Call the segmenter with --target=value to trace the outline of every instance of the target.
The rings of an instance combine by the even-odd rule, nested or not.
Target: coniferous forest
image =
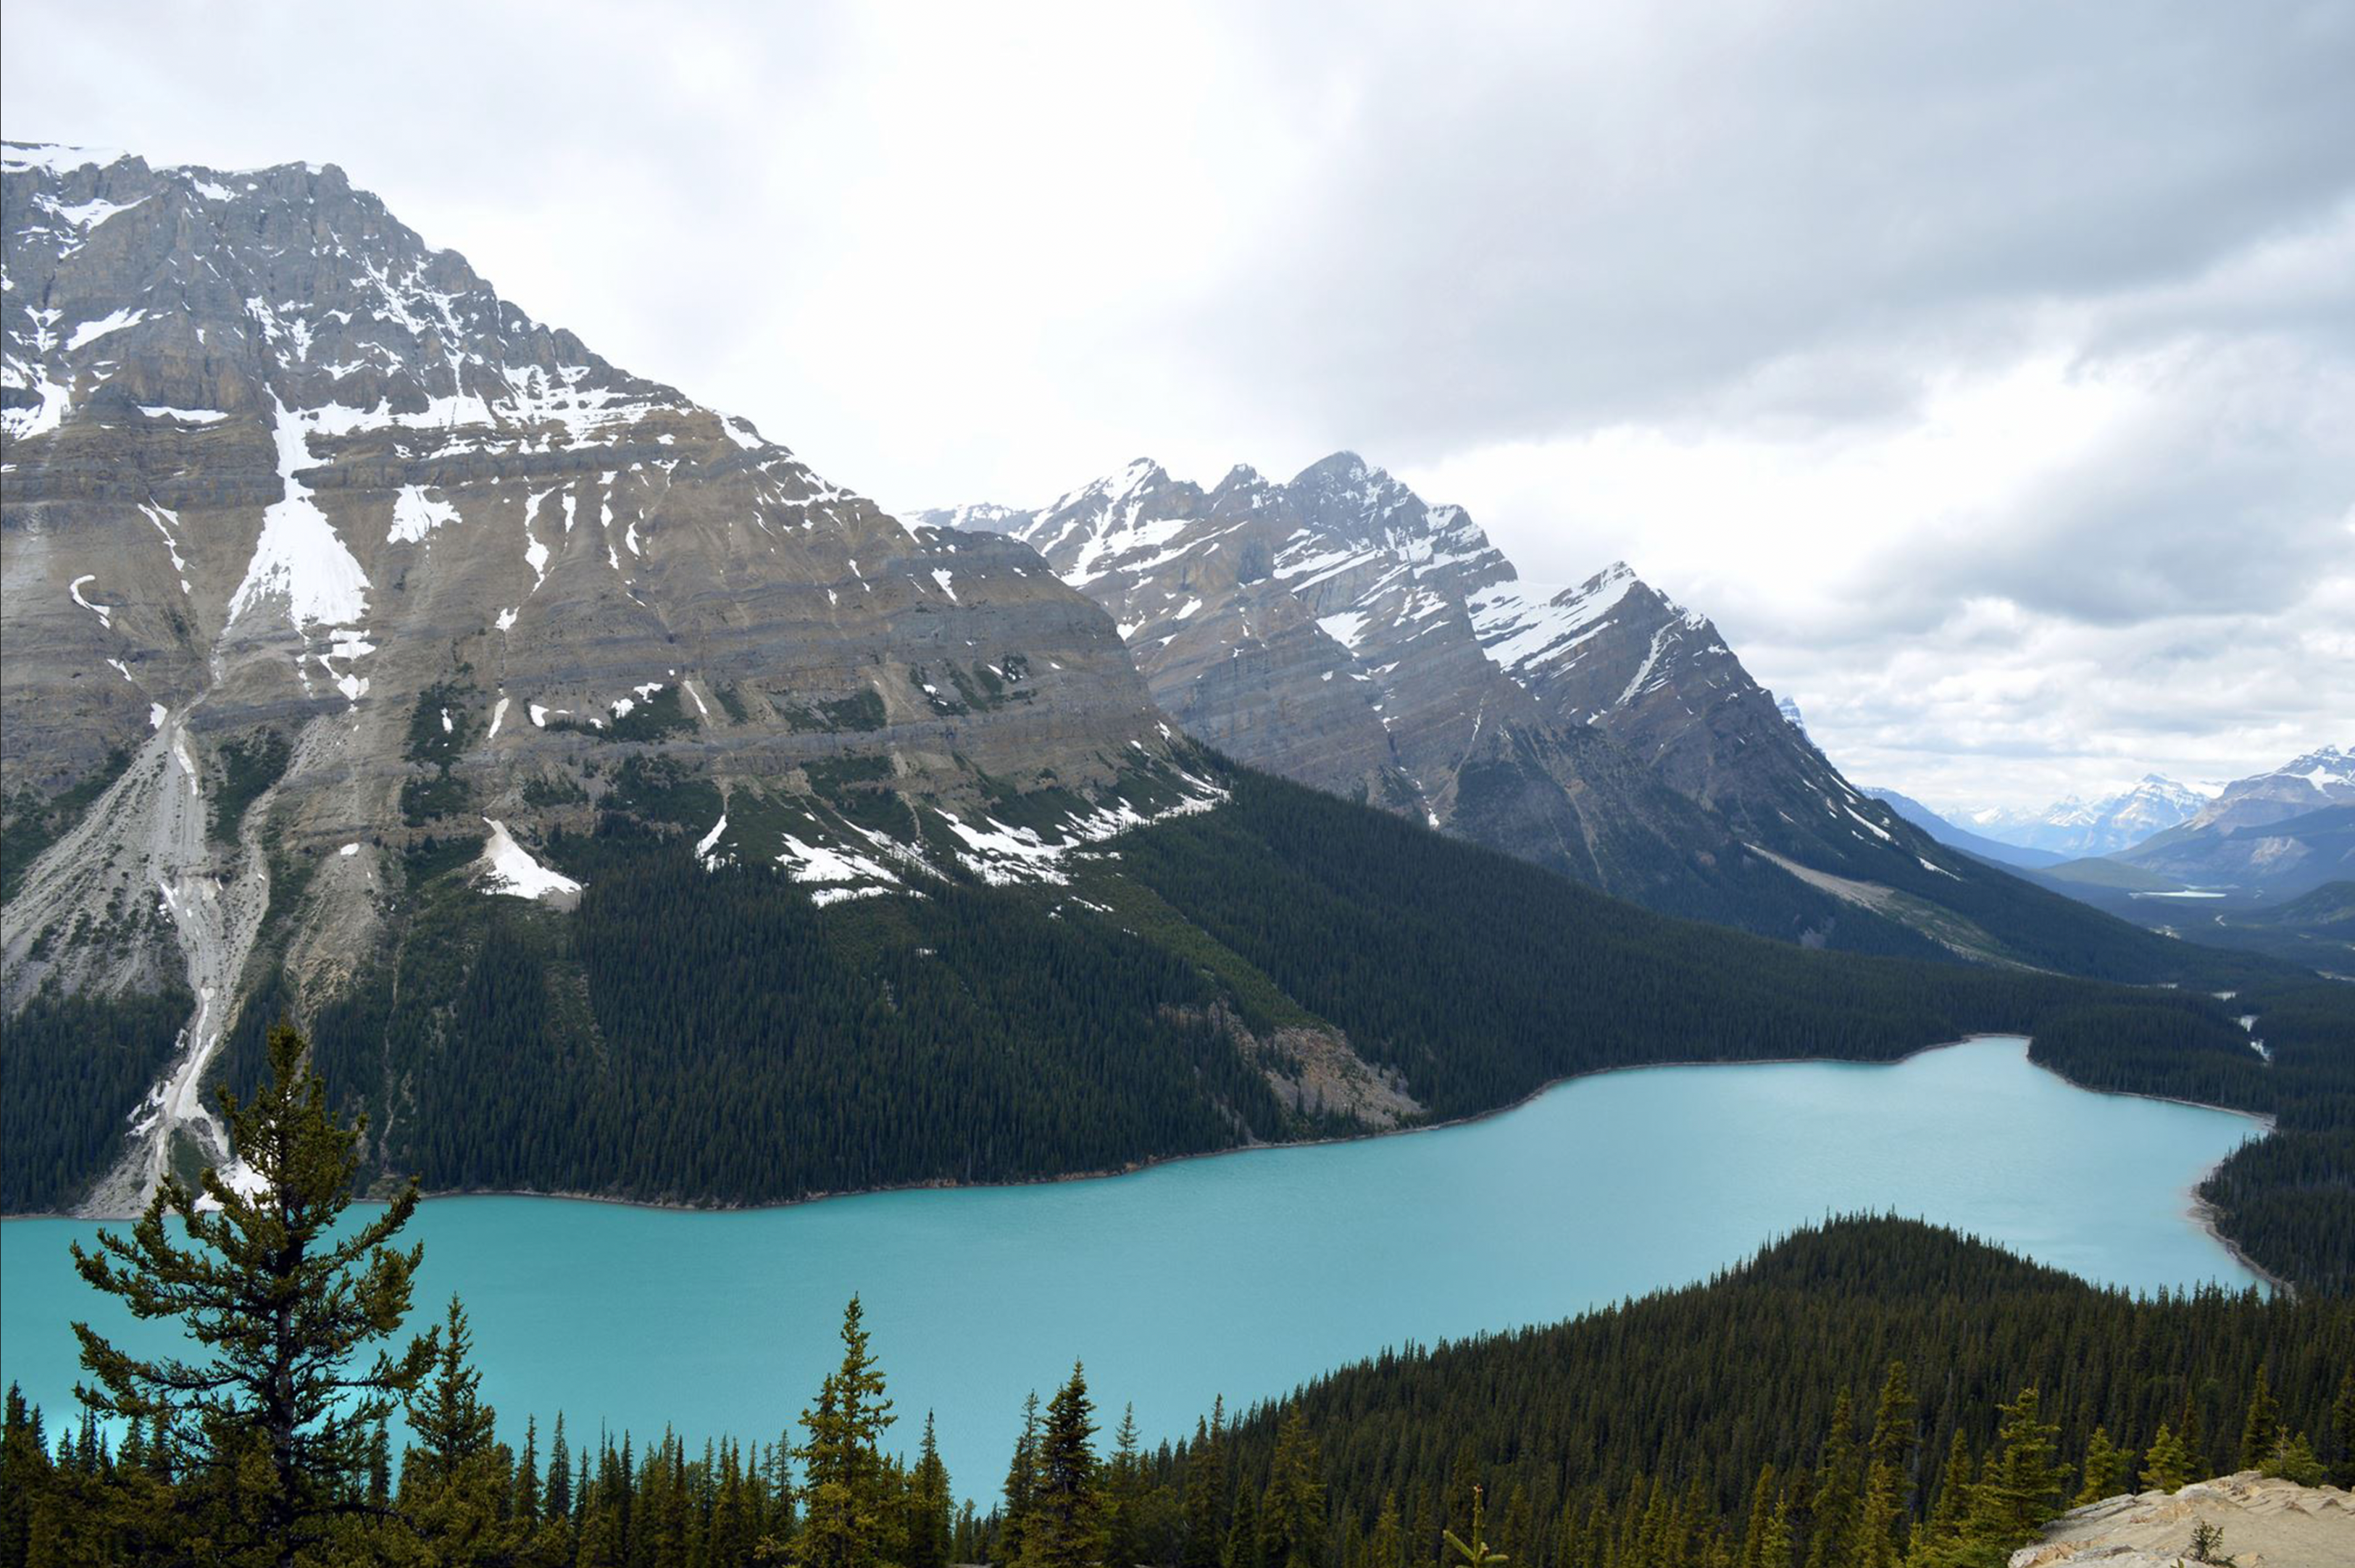
[[[571,914],[481,894],[470,879],[478,840],[424,841],[406,852],[400,937],[342,994],[305,1014],[274,973],[245,1000],[223,1058],[233,1084],[257,1083],[269,1025],[286,1015],[306,1027],[342,1103],[373,1115],[372,1176],[422,1171],[433,1189],[584,1192],[687,1204],[758,1203],[892,1185],[1032,1179],[1261,1142],[1363,1130],[1345,1115],[1301,1115],[1272,1085],[1279,1030],[1305,1028],[1337,1037],[1437,1121],[1498,1109],[1570,1074],[1671,1061],[1884,1060],[1973,1032],[2028,1032],[2035,1059],[2087,1086],[2194,1099],[2275,1116],[2278,1131],[2227,1164],[2207,1191],[2223,1232],[2264,1269],[2308,1287],[2343,1292],[2355,1278],[2355,993],[2268,960],[2181,944],[2168,988],[2068,978],[2037,970],[1820,952],[1649,913],[1524,863],[1252,771],[1229,767],[1229,805],[1130,833],[1073,863],[1070,886],[995,888],[966,880],[822,907],[773,867],[703,868],[686,849],[699,823],[615,813],[546,852],[587,888]],[[34,1004],[6,1033],[10,1095],[0,1211],[66,1205],[116,1148],[124,1104],[168,1057],[180,1016],[155,1004]],[[2270,1056],[2259,1057],[2233,1016],[2253,1011]]]
[[[687,1441],[675,1433],[586,1435],[496,1411],[496,1391],[473,1363],[463,1300],[421,1314],[410,1296],[421,1253],[399,1237],[419,1198],[412,1184],[365,1224],[337,1226],[357,1176],[359,1127],[338,1123],[299,1035],[281,1029],[268,1041],[271,1072],[250,1099],[224,1098],[235,1151],[261,1179],[241,1192],[208,1170],[195,1189],[168,1179],[137,1226],[75,1256],[90,1285],[139,1314],[179,1318],[201,1349],[185,1361],[143,1362],[109,1343],[103,1311],[79,1328],[90,1385],[80,1413],[30,1410],[12,1389],[0,1437],[0,1568],[69,1563],[547,1564],[551,1568],[724,1568],[783,1561],[835,1568],[933,1568],[977,1561],[1039,1568],[1693,1568],[1995,1564],[2068,1503],[2248,1467],[2313,1484],[2355,1472],[2355,1303],[2212,1289],[2148,1299],[2098,1288],[1946,1232],[1900,1220],[1844,1219],[1791,1236],[1721,1277],[1541,1329],[1380,1356],[1250,1412],[1208,1411],[1188,1440],[1147,1447],[1082,1368],[1040,1370],[1046,1397],[1008,1414],[1009,1465],[1002,1484],[944,1473],[916,1391],[896,1388],[854,1298],[841,1323],[842,1361],[773,1439]]]

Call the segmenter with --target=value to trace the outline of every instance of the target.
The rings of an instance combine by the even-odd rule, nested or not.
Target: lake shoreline
[[[622,1197],[605,1193],[556,1189],[480,1188],[424,1189],[421,1200],[430,1202],[482,1198],[544,1199],[669,1213],[726,1215],[783,1211],[844,1199],[911,1192],[1009,1189],[1122,1178],[1183,1163],[1280,1150],[1343,1146],[1476,1125],[1525,1108],[1554,1090],[1578,1081],[1612,1074],[1665,1069],[1800,1065],[1894,1067],[1928,1052],[1992,1039],[2028,1039],[2020,1035],[1987,1031],[1922,1045],[1894,1057],[1869,1061],[1817,1056],[1758,1059],[1698,1058],[1588,1069],[1547,1081],[1518,1098],[1489,1109],[1434,1122],[1283,1142],[1252,1142],[1223,1148],[1152,1157],[1123,1165],[1007,1180],[974,1182],[934,1180],[822,1191],[777,1201],[696,1203]],[[0,1221],[25,1219],[62,1219],[99,1222],[123,1222],[138,1215],[77,1210],[0,1215]],[[370,1191],[358,1201],[387,1202],[384,1194]]]
[[[1518,1112],[1566,1084],[1604,1075],[1657,1070],[1737,1066],[1828,1065],[1864,1068],[1895,1067],[1931,1052],[1990,1040],[2017,1040],[2028,1044],[2033,1037],[2003,1031],[1985,1031],[1917,1046],[1893,1057],[1871,1060],[1816,1056],[1757,1059],[1697,1058],[1589,1069],[1551,1079],[1508,1104],[1445,1120],[1356,1133],[1155,1157],[1118,1166],[988,1183],[937,1180],[817,1192],[775,1202],[694,1203],[620,1197],[605,1193],[541,1189],[429,1189],[422,1196],[427,1203],[480,1198],[527,1198],[683,1214],[733,1215],[790,1210],[842,1199],[911,1192],[1008,1189],[1114,1179],[1188,1162],[1275,1150],[1339,1146],[1472,1126]],[[2295,1296],[2294,1288],[2252,1260],[2217,1227],[2218,1212],[2197,1190],[2222,1164],[2220,1159],[2189,1190],[2186,1215],[2247,1271],[2274,1289]],[[2240,1116],[2259,1124],[2261,1136],[2272,1134],[2275,1118],[2259,1113],[2176,1097],[2081,1083],[2030,1055],[2029,1064],[2081,1091],[2171,1104]],[[76,1211],[0,1215],[0,1221],[45,1218],[121,1223],[137,1216]],[[369,1194],[362,1201],[384,1201],[382,1195]]]
[[[848,1296],[866,1299],[895,1381],[938,1408],[952,1474],[1002,1471],[1007,1421],[1042,1369],[1085,1358],[1091,1381],[1133,1403],[1148,1431],[1179,1436],[1219,1393],[1246,1403],[1397,1347],[1546,1326],[1736,1270],[1780,1240],[1843,1217],[1902,1221],[1976,1239],[2106,1289],[2145,1294],[2216,1286],[2233,1297],[2264,1285],[2190,1221],[2187,1190],[2257,1129],[2187,1106],[2093,1103],[2030,1061],[2018,1030],[1998,1038],[1945,1039],[1875,1063],[1654,1064],[1549,1094],[1450,1136],[1191,1168],[1134,1181],[942,1191],[853,1205],[775,1205],[702,1224],[670,1217],[710,1211],[492,1196],[421,1209],[408,1236],[425,1245],[421,1300],[463,1290],[504,1415],[565,1410],[568,1424],[715,1435],[766,1432],[832,1368],[826,1350]],[[61,1403],[79,1374],[69,1321],[92,1316],[90,1293],[65,1253],[101,1227],[72,1221],[5,1228],[5,1371],[47,1405]],[[171,1329],[125,1323],[119,1344],[169,1345]],[[1463,1265],[1482,1270],[1483,1289],[1467,1296],[1457,1285]],[[1233,1267],[1234,1257],[1288,1257],[1285,1268]]]

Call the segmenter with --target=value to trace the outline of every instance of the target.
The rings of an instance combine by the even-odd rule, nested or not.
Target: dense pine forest
[[[82,1329],[88,1407],[61,1421],[10,1394],[0,1440],[0,1568],[75,1563],[530,1564],[556,1568],[725,1568],[787,1561],[819,1568],[934,1568],[979,1561],[1033,1568],[1436,1568],[1453,1559],[1529,1568],[1819,1568],[1996,1564],[2069,1503],[2248,1467],[2312,1484],[2355,1471],[2355,1303],[2245,1292],[2131,1297],[1910,1221],[1847,1219],[1794,1235],[1719,1278],[1544,1328],[1382,1356],[1233,1419],[1214,1408],[1187,1442],[1147,1449],[1076,1365],[1010,1418],[1004,1484],[945,1474],[916,1392],[894,1388],[854,1298],[843,1317],[841,1362],[773,1440],[687,1442],[672,1432],[576,1445],[560,1422],[499,1420],[458,1298],[401,1344],[420,1251],[399,1239],[418,1199],[413,1184],[365,1223],[338,1225],[358,1175],[358,1127],[338,1125],[300,1037],[282,1029],[267,1042],[271,1074],[250,1101],[225,1100],[235,1150],[259,1184],[167,1181],[136,1228],[76,1257],[88,1282],[138,1314],[179,1318],[204,1352],[186,1361],[141,1362],[112,1346],[101,1310]]]
[[[404,853],[400,938],[338,997],[306,1013],[274,972],[246,998],[224,1056],[233,1083],[257,1083],[269,1024],[294,1015],[346,1104],[373,1116],[372,1174],[421,1171],[433,1189],[587,1192],[694,1204],[763,1202],[890,1185],[1028,1179],[1262,1142],[1363,1130],[1365,1124],[1283,1093],[1291,1029],[1335,1039],[1421,1107],[1408,1124],[1493,1111],[1569,1074],[1669,1061],[1884,1060],[1975,1031],[2030,1032],[2036,1058],[2083,1084],[2205,1100],[2277,1116],[2276,1137],[2231,1160],[2209,1189],[2223,1231],[2262,1267],[2307,1288],[2345,1291],[2355,1269],[2355,993],[2267,961],[2175,944],[2177,988],[2129,987],[2027,970],[1814,951],[1646,912],[1535,868],[1248,770],[1227,769],[1228,806],[1130,833],[1071,862],[1068,886],[994,887],[956,881],[821,908],[773,867],[702,868],[686,849],[719,802],[646,784],[593,832],[555,838],[544,852],[587,888],[571,914],[481,893],[471,881],[477,838],[421,839]],[[166,999],[142,1007],[37,1002],[5,1033],[9,1137],[0,1150],[0,1207],[14,1213],[68,1205],[117,1146],[124,1106],[169,1056],[181,1014]],[[304,867],[273,879],[273,923],[296,918]],[[2254,1010],[2270,1061],[2232,1020]]]

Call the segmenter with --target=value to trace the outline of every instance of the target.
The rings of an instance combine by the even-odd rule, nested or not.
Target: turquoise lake
[[[517,1433],[527,1410],[547,1424],[560,1405],[574,1440],[601,1427],[769,1439],[797,1415],[839,1352],[834,1334],[847,1296],[860,1293],[901,1419],[890,1435],[911,1449],[930,1407],[959,1494],[990,1496],[1004,1474],[1024,1393],[1050,1391],[1082,1358],[1108,1429],[1129,1401],[1150,1439],[1188,1433],[1216,1394],[1252,1403],[1384,1347],[1559,1319],[1593,1306],[1705,1277],[1793,1227],[1840,1211],[1888,1211],[1950,1224],[2096,1281],[2142,1290],[2252,1279],[2190,1216],[2190,1190],[2208,1168],[2260,1129],[2237,1114],[2081,1091],[2029,1063],[2021,1040],[1986,1039],[1929,1051],[1893,1066],[1806,1063],[1639,1069],[1572,1081],[1496,1118],[1404,1136],[1182,1161],[1123,1177],[1020,1187],[877,1194],[757,1211],[699,1214],[542,1199],[471,1198],[429,1200],[411,1230],[426,1243],[416,1326],[459,1290],[473,1314],[486,1394]],[[75,1277],[65,1247],[98,1227],[67,1220],[0,1223],[0,1375],[58,1412],[75,1380],[71,1317],[132,1345],[160,1341]]]

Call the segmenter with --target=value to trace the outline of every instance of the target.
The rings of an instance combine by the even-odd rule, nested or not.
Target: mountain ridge
[[[5,603],[12,649],[0,720],[10,867],[0,925],[0,988],[12,1010],[47,986],[111,997],[185,985],[195,1010],[119,1177],[152,1183],[181,1135],[221,1147],[201,1088],[269,925],[303,996],[334,994],[402,923],[400,857],[456,835],[481,845],[486,890],[569,898],[534,857],[552,831],[582,830],[634,795],[699,783],[724,806],[695,827],[704,854],[775,859],[825,893],[868,894],[923,868],[1014,879],[1039,874],[1065,847],[1216,795],[1188,773],[1108,621],[1018,547],[980,535],[907,528],[733,418],[613,365],[508,303],[454,251],[433,249],[331,164],[224,172],[7,145],[1,171],[8,297],[42,302],[6,313],[0,403],[6,423]],[[1010,830],[1006,801],[1052,799]]]
[[[2071,795],[2036,812],[1980,811],[1965,814],[1972,830],[2017,848],[2050,853],[2064,859],[2120,853],[2198,816],[2213,797],[2213,791],[2196,788],[2152,772],[2122,791],[2089,801]]]
[[[1846,781],[1774,694],[1753,679],[1708,617],[1663,595],[1622,561],[1564,586],[1528,582],[1461,507],[1432,504],[1353,452],[1338,451],[1279,484],[1239,464],[1208,491],[1143,456],[1030,509],[996,504],[918,513],[930,525],[964,520],[1021,539],[1114,615],[1157,701],[1187,732],[1252,766],[1412,816],[1662,911],[1806,943],[2067,966],[2101,937],[2054,933],[2084,918],[2062,901],[1946,846]]]

